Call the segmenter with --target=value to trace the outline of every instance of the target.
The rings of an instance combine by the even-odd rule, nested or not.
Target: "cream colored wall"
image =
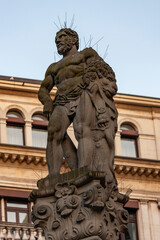
[[[137,216],[138,227],[139,231],[139,240],[159,240],[160,238],[160,210],[157,209],[157,203],[152,201],[148,201],[142,200],[139,204],[139,208]]]
[[[27,146],[32,146],[32,130],[31,132],[32,124],[32,117],[33,113],[38,112],[42,112],[43,110],[42,106],[38,100],[37,95],[38,94],[32,94],[30,97],[30,94],[23,94],[23,92],[20,92],[16,91],[14,92],[4,92],[4,94],[1,94],[0,99],[1,110],[0,113],[0,129],[4,129],[0,132],[0,135],[1,143],[5,143],[7,142],[6,129],[6,116],[7,112],[11,109],[15,109],[19,110],[24,118],[25,124],[25,142]]]
[[[140,158],[155,159],[160,159],[160,108],[158,108],[156,108],[157,113],[153,112],[153,111],[152,107],[140,106],[136,105],[136,98],[134,104],[135,105],[117,104],[117,106],[119,115],[118,118],[118,131],[116,135],[116,155],[121,155],[120,138],[120,127],[122,123],[126,122],[130,122],[135,128],[138,132],[139,134],[138,141],[138,148],[139,156]],[[159,107],[160,107],[160,100],[159,102]]]
[[[1,167],[0,176],[0,187],[8,187],[12,189],[30,190],[38,188],[37,187],[37,181],[42,178],[46,177],[46,176],[48,173],[47,167],[41,166],[41,164],[37,165],[32,164],[28,165],[27,163],[24,162],[22,163],[15,162],[17,163],[12,164],[9,162],[8,162],[4,164],[1,160],[0,163],[0,169]]]

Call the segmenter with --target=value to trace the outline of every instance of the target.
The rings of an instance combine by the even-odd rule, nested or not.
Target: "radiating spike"
[[[73,27],[75,15],[73,14],[72,20],[71,21],[70,28],[72,28]]]
[[[93,36],[92,38],[90,34],[89,46],[90,47],[91,47],[91,43],[93,39]]]
[[[99,43],[104,37],[102,37],[91,47],[93,47]]]
[[[84,43],[85,47],[86,46],[86,42],[85,37],[83,37]]]
[[[59,31],[60,29],[56,23],[54,22],[55,25],[58,29]]]
[[[108,44],[103,57],[104,61],[105,59],[108,54],[107,52],[109,47],[109,44]]]
[[[67,28],[67,13],[65,11],[65,19],[64,24],[64,28]]]
[[[58,15],[58,19],[61,29],[62,27],[62,25],[59,17]]]

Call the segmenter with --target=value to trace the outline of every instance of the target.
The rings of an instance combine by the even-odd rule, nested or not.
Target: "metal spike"
[[[89,39],[85,45],[85,49],[86,48],[89,42]]]
[[[91,47],[93,47],[101,41],[104,37],[102,37]]]
[[[98,44],[96,44],[96,50],[98,53]]]
[[[56,23],[54,22],[55,25],[58,29],[59,31],[60,29]]]
[[[108,51],[107,53],[109,46],[109,44],[108,44],[103,57],[104,61],[105,59],[108,54]]]
[[[62,27],[62,25],[59,17],[58,15],[58,19],[61,29]]]
[[[73,27],[75,15],[73,13],[73,16],[70,24],[70,28],[72,28]]]
[[[90,34],[89,46],[90,47],[91,47],[91,43],[93,39],[93,38]]]
[[[91,40],[92,42],[91,36],[90,34],[90,37],[85,46],[86,48],[87,46],[90,47],[91,45]]]
[[[67,13],[65,11],[65,19],[64,24],[64,28],[67,28]]]
[[[83,37],[84,43],[85,47],[86,46],[86,42],[85,37]]]

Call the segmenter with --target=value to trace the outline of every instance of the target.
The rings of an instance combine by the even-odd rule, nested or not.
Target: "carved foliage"
[[[99,184],[93,184],[87,191],[79,193],[77,189],[74,185],[70,185],[67,183],[62,184],[57,184],[54,192],[54,196],[42,199],[38,199],[33,208],[33,219],[35,227],[41,227],[45,230],[46,239],[57,240],[66,239],[64,240],[69,240],[71,239],[76,240],[88,238],[110,240],[117,240],[119,237],[119,233],[123,231],[127,228],[128,218],[128,213],[123,207],[122,194],[119,198],[119,194],[116,189],[111,192],[109,199],[106,191],[108,191]],[[119,200],[121,196],[121,202]],[[125,200],[125,194],[124,197]]]

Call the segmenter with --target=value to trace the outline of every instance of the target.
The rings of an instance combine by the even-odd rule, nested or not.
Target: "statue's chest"
[[[78,65],[83,62],[83,55],[79,53],[77,53],[77,54],[69,56],[64,58],[58,62],[57,63],[54,67],[54,71],[56,75],[60,70],[62,70],[64,68],[68,67],[66,66],[74,65]]]
[[[54,69],[55,77],[55,81],[56,85],[60,83],[64,80],[78,76],[82,75],[84,70],[84,66],[83,59],[80,53],[75,55],[71,56],[65,59],[63,59],[59,62],[56,65]]]

